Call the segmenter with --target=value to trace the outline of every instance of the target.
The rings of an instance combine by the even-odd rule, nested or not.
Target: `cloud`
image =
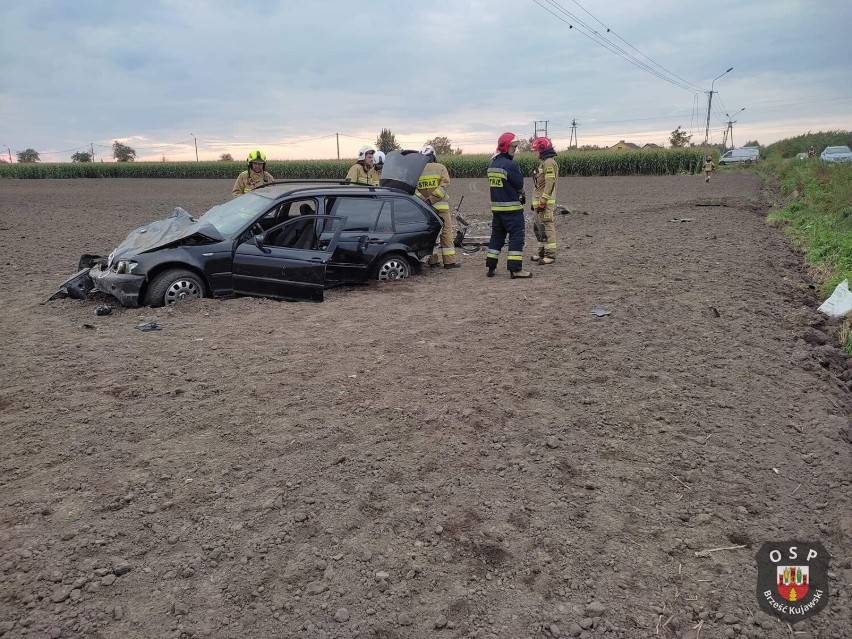
[[[629,0],[595,7],[566,0],[539,0],[565,19],[565,23],[530,0],[436,1],[426,5],[379,0],[360,5],[334,0],[303,2],[245,0],[237,4],[213,0],[123,3],[89,0],[68,4],[32,0],[6,7],[0,40],[0,140],[15,149],[45,149],[44,159],[68,160],[48,151],[121,139],[144,140],[152,152],[139,152],[139,158],[194,159],[193,132],[202,156],[210,159],[228,150],[238,157],[251,146],[265,145],[274,157],[333,156],[337,153],[334,132],[342,133],[341,154],[349,155],[387,126],[403,141],[421,144],[428,137],[445,134],[467,151],[489,151],[501,130],[531,133],[534,120],[548,120],[551,136],[567,144],[572,118],[580,122],[581,141],[628,139],[656,141],[680,124],[702,130],[710,81],[732,65],[735,71],[716,81],[711,121],[714,140],[720,141],[725,113],[747,107],[737,120],[745,139],[750,128],[782,137],[827,127],[849,113],[850,100],[813,100],[852,94],[852,46],[844,30],[852,15],[847,2],[802,3],[794,0],[717,1]],[[674,73],[696,91],[675,86],[622,59],[628,54],[660,74]],[[583,23],[596,30],[623,53],[617,55],[582,34]]]

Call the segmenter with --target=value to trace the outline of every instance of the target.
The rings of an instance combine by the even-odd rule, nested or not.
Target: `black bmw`
[[[83,257],[79,272],[61,286],[59,296],[85,297],[93,289],[116,297],[120,303],[128,307],[169,305],[184,299],[238,295],[263,296],[277,299],[322,301],[325,287],[374,279],[387,280],[403,279],[419,268],[421,259],[431,254],[443,224],[432,208],[400,188],[356,185],[338,181],[278,181],[214,207],[196,219],[178,207],[169,217],[134,230],[106,259]]]

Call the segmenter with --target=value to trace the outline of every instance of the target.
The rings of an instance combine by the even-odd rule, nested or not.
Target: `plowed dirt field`
[[[162,309],[123,309],[96,317],[99,300],[43,302],[74,269],[81,253],[107,254],[137,225],[166,216],[176,204],[196,215],[229,197],[230,180],[0,180],[0,636],[6,637],[460,638],[477,637],[852,638],[852,432],[852,363],[836,347],[838,326],[817,313],[814,288],[779,229],[766,225],[767,196],[758,177],[725,171],[706,185],[699,176],[560,179],[558,199],[573,211],[558,217],[559,255],[553,266],[526,265],[536,273],[532,280],[511,280],[502,265],[495,278],[485,279],[484,252],[461,256],[462,269],[429,271],[404,281],[331,290],[322,305],[253,299],[209,299]],[[823,612],[794,628],[757,610],[755,553],[765,541],[821,541],[831,553],[829,604]],[[484,229],[489,218],[486,180],[455,180],[453,205],[465,194],[462,212]],[[157,333],[135,330],[150,319],[163,326]],[[599,304],[612,313],[601,318],[589,313]]]

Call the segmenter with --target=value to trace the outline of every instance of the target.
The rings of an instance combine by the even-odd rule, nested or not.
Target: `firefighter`
[[[348,171],[346,178],[350,183],[378,186],[378,180],[377,173],[374,166],[374,158],[376,150],[372,145],[364,145],[359,149],[357,162]]]
[[[816,155],[815,149],[812,144],[808,149],[807,153],[808,159],[813,159]]]
[[[557,244],[554,219],[556,200],[556,193],[558,173],[558,166],[555,158],[557,154],[554,149],[551,141],[545,137],[537,137],[531,144],[531,148],[539,154],[540,163],[533,175],[535,190],[531,208],[534,213],[534,230],[538,243],[538,252],[530,258],[539,264],[547,265],[555,262]]]
[[[433,208],[438,214],[444,223],[438,243],[429,259],[429,267],[439,267],[442,262],[445,269],[459,268],[460,264],[455,262],[454,232],[447,189],[450,183],[450,178],[447,168],[442,164],[437,162],[436,154],[434,148],[428,144],[423,146],[420,153],[429,159],[420,176],[415,194]]]
[[[703,166],[703,170],[705,174],[705,183],[709,183],[711,174],[715,169],[715,165],[713,162],[713,158],[712,154],[708,153]]]
[[[265,170],[266,162],[266,157],[264,153],[257,148],[248,154],[247,161],[247,170],[240,173],[234,184],[232,191],[232,195],[236,197],[248,192],[264,184],[273,182],[274,178],[270,173]]]
[[[374,155],[374,166],[376,173],[376,180],[375,185],[378,186],[381,179],[384,162],[386,156],[384,152],[380,151],[376,151]]]
[[[492,216],[492,230],[486,257],[487,277],[494,277],[500,254],[508,234],[507,268],[512,279],[532,277],[532,273],[523,269],[524,231],[525,223],[523,209],[526,200],[523,188],[524,183],[520,168],[513,158],[517,151],[520,140],[512,132],[505,132],[498,138],[497,151],[490,163],[487,174],[489,181]]]

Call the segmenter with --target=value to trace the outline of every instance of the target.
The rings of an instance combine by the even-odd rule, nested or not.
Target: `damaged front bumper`
[[[93,267],[89,273],[95,289],[116,298],[123,306],[134,308],[140,305],[140,293],[147,276],[124,273],[120,274],[99,264]]]
[[[138,307],[140,303],[139,296],[147,276],[124,273],[120,274],[113,270],[108,269],[102,257],[85,255],[81,259],[76,273],[60,285],[58,289],[47,301],[66,298],[70,298],[82,300],[87,298],[92,291],[99,291],[114,297],[125,307]]]

